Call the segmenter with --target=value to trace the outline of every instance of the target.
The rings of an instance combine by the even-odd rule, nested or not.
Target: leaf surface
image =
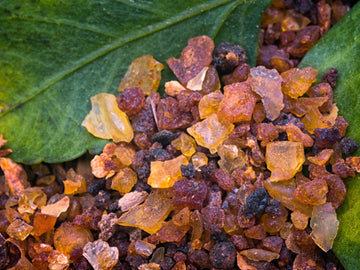
[[[91,108],[90,97],[101,92],[117,94],[117,87],[128,66],[135,58],[148,54],[163,63],[172,56],[178,57],[189,38],[200,35],[207,35],[213,38],[216,44],[226,41],[242,45],[245,49],[251,65],[255,64],[259,26],[262,13],[271,1],[227,0],[189,1],[121,0],[93,0],[59,1],[50,0],[36,1],[19,0],[15,2],[11,0],[0,0],[0,131],[8,141],[8,146],[14,152],[9,156],[16,161],[25,163],[50,162],[59,162],[73,159],[83,154],[86,150],[97,151],[102,148],[107,141],[98,139],[89,134],[80,124]],[[163,72],[163,81],[175,78],[167,67]]]
[[[360,14],[360,3],[357,3],[341,21],[337,24],[310,50],[301,63],[301,67],[311,66],[319,70],[319,81],[321,77],[329,68],[334,67],[338,69],[338,77],[337,84],[334,90],[334,98],[336,103],[339,108],[339,115],[344,116],[345,120],[350,123],[346,136],[350,136],[360,145],[360,115],[359,111],[360,105],[360,30],[359,26]],[[344,180],[347,187],[347,195],[345,201],[337,211],[340,223],[338,233],[334,243],[334,251],[339,258],[346,269],[351,270],[359,269],[360,260],[360,178],[358,175],[356,178]],[[360,155],[359,149],[354,155]]]

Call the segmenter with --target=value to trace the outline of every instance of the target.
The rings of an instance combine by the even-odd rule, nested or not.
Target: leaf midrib
[[[230,0],[223,0],[221,1],[217,1],[211,4],[205,3],[184,11],[176,15],[161,22],[156,23],[153,25],[149,25],[123,37],[119,37],[109,44],[103,46],[89,54],[81,58],[70,67],[52,76],[43,82],[43,84],[39,86],[38,90],[32,94],[32,95],[12,104],[8,109],[0,113],[0,117],[2,117],[15,109],[20,105],[22,105],[30,101],[56,83],[68,75],[101,57],[113,51],[126,44],[142,38],[155,33],[161,30],[198,15],[207,12],[230,2],[234,2],[233,7],[238,5],[244,0],[238,0],[234,1]]]

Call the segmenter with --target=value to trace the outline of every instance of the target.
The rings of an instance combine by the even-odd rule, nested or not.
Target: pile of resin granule
[[[36,175],[27,175],[23,167],[4,157],[0,158],[6,184],[1,185],[0,214],[0,268],[17,264],[18,269],[139,269],[145,270],[251,269],[337,269],[335,263],[323,255],[331,249],[339,226],[336,211],[345,198],[346,190],[343,180],[360,172],[360,157],[347,157],[357,149],[357,144],[345,135],[348,124],[338,113],[332,90],[336,83],[337,69],[332,69],[322,76],[322,82],[314,85],[318,71],[310,67],[289,69],[282,72],[260,66],[252,68],[247,64],[243,47],[227,43],[218,44],[217,48],[207,35],[191,38],[178,59],[172,58],[166,62],[178,80],[165,82],[165,93],[162,98],[157,92],[164,66],[149,55],[134,60],[120,83],[118,97],[103,92],[91,98],[92,109],[82,124],[95,136],[114,141],[105,146],[100,155],[79,161],[76,167],[56,165],[36,165],[31,169]],[[1,150],[0,155],[5,156],[10,150]],[[7,142],[0,137],[0,147]]]

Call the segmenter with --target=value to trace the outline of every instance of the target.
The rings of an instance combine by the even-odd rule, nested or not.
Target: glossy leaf
[[[98,150],[103,147],[106,141],[98,139],[87,133],[86,129],[80,125],[90,109],[90,97],[101,92],[116,94],[119,83],[131,61],[143,55],[150,54],[163,63],[172,56],[178,57],[189,38],[199,35],[207,35],[215,39],[216,44],[225,41],[236,43],[245,47],[250,64],[254,65],[256,56],[259,25],[263,11],[271,1],[228,0],[184,1],[102,0],[54,1],[0,0],[0,131],[8,141],[8,145],[14,152],[9,156],[18,162],[35,163],[42,161],[55,162],[74,159],[88,150]],[[174,78],[168,67],[163,73],[164,80]]]
[[[351,9],[351,11],[336,25],[313,47],[302,61],[301,67],[311,66],[319,70],[319,79],[329,68],[334,67],[338,69],[339,75],[336,87],[334,91],[335,102],[339,108],[339,114],[343,116],[350,124],[347,134],[360,144],[360,114],[358,110],[360,107],[360,32],[359,24],[360,14],[360,2]],[[347,187],[347,195],[344,203],[337,212],[340,223],[338,234],[335,240],[333,249],[347,270],[358,269],[360,262],[360,192],[360,176],[355,177],[357,178],[344,180]],[[360,155],[359,149],[354,155]]]

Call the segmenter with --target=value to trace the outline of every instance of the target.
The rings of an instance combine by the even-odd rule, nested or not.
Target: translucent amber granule
[[[22,241],[26,239],[32,231],[33,230],[33,226],[30,225],[24,221],[20,219],[15,219],[8,227],[6,231],[7,234],[12,238]]]
[[[306,130],[312,134],[314,133],[314,129],[319,128],[328,128],[332,127],[335,123],[336,119],[338,115],[338,109],[336,105],[337,104],[332,104],[330,112],[327,114],[322,114],[319,110],[319,108],[315,107],[311,108],[305,116],[301,119],[302,123],[304,123],[305,127]]]
[[[157,91],[159,84],[161,80],[161,72],[164,68],[164,66],[150,55],[145,55],[134,60],[129,67],[127,71],[122,79],[118,90],[122,92],[125,88],[132,87],[139,87],[143,89],[145,95],[150,95],[152,91]]]
[[[302,169],[302,165],[305,161],[304,148],[303,144],[297,142],[283,141],[269,142],[266,147],[266,160],[267,168],[272,172],[271,174],[270,181],[274,181],[287,180],[292,178],[298,172]]]
[[[266,250],[262,249],[252,248],[254,249],[249,249],[241,251],[242,252],[238,253],[252,261],[264,261],[271,262],[271,261],[279,258],[280,256],[280,254]]]
[[[182,178],[180,166],[188,164],[188,159],[183,155],[181,155],[176,158],[170,160],[162,161],[157,161],[151,162],[151,170],[150,175],[148,179],[148,184],[154,188],[168,188],[173,186],[176,181]]]
[[[311,236],[316,244],[323,250],[326,252],[331,249],[335,238],[336,237],[339,224],[335,210],[330,202],[325,204],[314,206],[310,223],[310,227],[312,228]]]
[[[54,234],[54,243],[55,249],[66,255],[69,258],[71,254],[74,250],[78,248],[82,248],[89,242],[93,242],[93,236],[89,229],[82,227],[80,227],[72,223],[68,222],[63,222],[56,230]]]
[[[201,119],[203,119],[218,111],[219,105],[223,97],[223,95],[220,90],[216,91],[203,96],[200,101],[198,105],[199,113]]]
[[[288,10],[285,15],[285,18],[282,20],[281,25],[281,29],[283,32],[288,31],[298,31],[302,29],[307,25],[310,23],[310,19],[297,12],[294,10]]]
[[[119,170],[116,174],[111,180],[111,189],[113,189],[118,191],[123,195],[129,192],[130,192],[133,187],[137,182],[137,175],[131,168],[127,167]]]
[[[293,194],[296,188],[296,184],[294,179],[291,179],[287,181],[272,182],[268,180],[264,181],[264,186],[267,191],[272,198],[280,200],[283,205],[287,208],[293,211],[297,210],[309,217],[312,215],[313,206],[305,204],[299,201],[295,198]]]
[[[49,255],[48,257],[48,261],[49,265],[48,266],[49,270],[64,270],[68,269],[69,265],[70,265],[69,258],[60,252],[56,250],[52,250]]]
[[[70,205],[70,200],[68,196],[64,196],[63,198],[56,202],[55,203],[46,205],[41,207],[41,213],[44,214],[56,217],[59,217],[61,213],[66,212],[68,209]]]
[[[302,69],[294,68],[280,74],[283,79],[282,88],[283,93],[293,98],[297,98],[302,95],[306,93],[309,89],[312,83],[316,82],[316,76],[319,72],[317,70],[311,67],[306,67]]]
[[[225,124],[219,120],[216,114],[213,114],[204,120],[195,124],[187,129],[187,131],[190,135],[194,137],[198,145],[205,147],[209,149],[211,153],[216,153],[218,144],[219,145],[224,141],[234,128],[234,124]]]
[[[103,93],[101,93],[91,97],[92,108],[90,112],[86,117],[82,123],[82,126],[86,127],[88,131],[95,136],[100,138],[107,139],[111,139],[115,142],[125,141],[126,142],[130,142],[133,138],[133,129],[130,123],[127,115],[119,109],[114,95]]]
[[[93,242],[90,242],[85,245],[83,249],[83,255],[88,261],[95,270],[111,270],[115,265],[118,261],[119,257],[119,251],[117,247],[110,247],[108,243],[100,239]]]
[[[221,169],[222,169],[230,175],[234,169],[238,168],[241,169],[246,169],[246,154],[240,149],[235,145],[229,144],[221,144],[217,149],[218,155],[220,156],[220,160],[218,162],[219,165]]]
[[[32,187],[24,190],[20,193],[20,195],[18,203],[18,212],[21,214],[27,213],[30,214],[34,214],[35,210],[39,207],[46,205],[47,199],[47,197],[40,187]]]
[[[196,144],[195,140],[184,132],[183,132],[179,135],[180,136],[171,142],[171,143],[176,149],[181,151],[183,155],[189,158],[196,152]]]
[[[39,236],[53,229],[57,220],[57,217],[45,214],[38,212],[36,212],[34,218],[33,224],[34,228],[32,234],[32,235],[37,236]]]
[[[208,164],[208,158],[205,153],[200,152],[196,152],[191,158],[192,164],[193,162],[194,167],[196,170],[200,170],[200,167]]]
[[[267,69],[263,66],[259,66],[255,68],[251,68],[250,75],[250,82],[252,90],[256,93],[261,96],[265,112],[266,117],[270,120],[274,120],[279,117],[280,113],[284,106],[283,99],[283,94],[281,90],[281,85],[282,79],[277,70],[273,69]]]
[[[66,180],[63,181],[64,185],[64,194],[72,195],[77,194],[85,193],[87,191],[86,186],[85,178],[82,175],[78,174],[72,168],[67,172],[66,176]]]
[[[250,121],[253,113],[255,104],[257,99],[255,95],[251,90],[249,82],[242,82],[228,85],[224,86],[224,96],[219,105],[219,108],[217,114],[219,120],[225,123],[233,123],[245,121]]]
[[[6,183],[12,195],[16,196],[14,197],[19,197],[20,194],[27,186],[28,188],[29,184],[27,180],[27,175],[25,171],[21,165],[16,163],[10,159],[8,158],[0,158],[0,166],[3,172],[4,172],[5,178]]]
[[[121,216],[118,221],[118,224],[124,226],[130,226],[139,228],[151,234],[156,232],[160,229],[162,225],[162,221],[166,219],[169,214],[171,210],[171,203],[170,199],[164,197],[159,191],[155,191],[148,196],[144,203],[133,208]]]

